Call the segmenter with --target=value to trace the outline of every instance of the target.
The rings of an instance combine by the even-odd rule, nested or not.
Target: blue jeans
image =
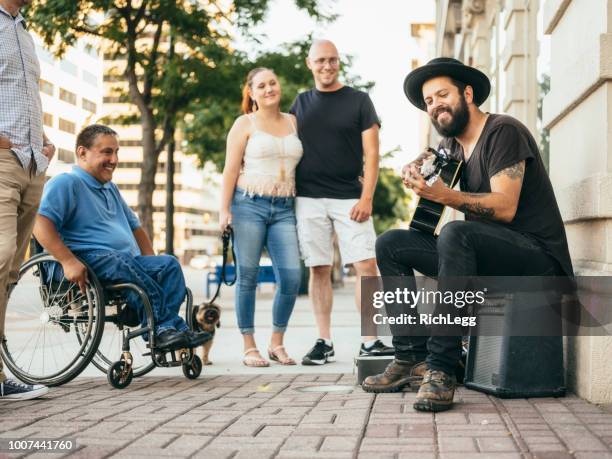
[[[181,331],[188,330],[187,324],[178,314],[186,294],[185,281],[178,259],[168,255],[150,256],[138,256],[134,257],[125,253],[111,250],[92,250],[85,252],[80,252],[76,255],[90,266],[102,284],[132,283],[142,288],[148,296],[152,308],[155,321],[155,335],[167,330],[176,330]],[[143,327],[147,325],[146,315],[140,297],[134,292],[130,290],[127,296],[127,301],[130,306],[137,310],[139,318]]]
[[[231,208],[233,220],[232,225],[234,230],[237,273],[236,302],[235,306],[238,324],[242,334],[254,334],[255,299],[259,264],[263,248],[266,248],[271,258],[277,283],[272,312],[273,332],[285,332],[294,307],[300,285],[301,275],[294,208],[294,198],[289,197],[253,196],[246,195],[243,190],[237,188],[234,194]]]

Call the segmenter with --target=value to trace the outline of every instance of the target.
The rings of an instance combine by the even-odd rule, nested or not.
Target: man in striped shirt
[[[36,54],[34,41],[28,32],[20,8],[31,3],[33,0],[0,0],[0,235],[0,325],[0,339],[4,339],[4,328],[7,303],[7,293],[9,286],[17,281],[18,270],[26,251],[43,188],[46,169],[56,149],[44,135],[42,125],[42,107],[39,92],[40,67]],[[26,385],[11,379],[7,379],[2,370],[2,362],[0,358],[0,400],[23,400],[37,397],[47,392],[47,387]]]

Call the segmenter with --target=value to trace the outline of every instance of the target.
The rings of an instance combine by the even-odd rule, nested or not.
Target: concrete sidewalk
[[[223,286],[217,303],[222,307],[221,326],[216,332],[214,344],[210,355],[213,365],[204,368],[204,373],[210,375],[247,374],[266,374],[272,371],[280,371],[285,374],[311,373],[353,373],[353,358],[358,354],[360,343],[360,317],[357,312],[354,300],[354,278],[347,278],[344,288],[334,290],[334,300],[332,316],[333,339],[337,362],[317,367],[306,367],[301,365],[269,368],[249,368],[242,364],[243,351],[242,336],[237,327],[234,305],[234,287]],[[318,336],[310,303],[308,296],[299,296],[296,303],[285,338],[286,350],[298,363],[314,344]],[[267,357],[267,351],[272,329],[272,303],[275,287],[271,284],[263,284],[258,291],[255,316],[255,336],[262,356]],[[194,295],[194,303],[198,304],[205,300],[205,272],[184,267],[186,280]],[[181,375],[180,369],[156,369],[151,375]],[[94,367],[83,374],[86,376],[95,376],[101,374]],[[390,343],[390,338],[383,338],[386,342]]]
[[[45,399],[18,403],[1,403],[0,439],[69,438],[75,440],[78,448],[72,457],[150,457],[254,458],[378,458],[443,459],[488,458],[599,459],[612,458],[612,414],[573,396],[559,399],[502,400],[459,388],[454,410],[436,415],[413,412],[412,405],[415,394],[411,392],[375,395],[365,393],[355,386],[352,375],[323,375],[264,374],[258,375],[206,376],[192,382],[180,377],[146,377],[135,380],[130,387],[122,391],[110,389],[103,378],[82,378],[52,391]],[[303,392],[307,389],[330,385],[341,392]]]
[[[214,365],[206,367],[198,380],[184,379],[180,368],[156,369],[149,375],[137,379],[125,390],[112,390],[101,373],[91,365],[79,378],[64,386],[53,388],[44,399],[24,402],[0,402],[0,440],[68,438],[76,441],[78,450],[63,454],[75,457],[122,457],[291,458],[473,458],[612,459],[612,412],[574,397],[508,400],[502,400],[460,387],[455,398],[457,404],[452,411],[435,415],[415,412],[412,407],[415,394],[411,392],[375,395],[366,393],[354,385],[353,360],[358,351],[360,330],[353,298],[354,285],[348,279],[345,288],[334,291],[333,327],[337,362],[320,367],[272,365],[268,368],[247,368],[241,364],[242,344],[233,309],[233,289],[224,288],[220,303],[223,307],[222,322],[211,355]],[[286,338],[287,350],[298,360],[313,345],[317,335],[308,299],[300,296]],[[258,295],[256,325],[259,348],[265,351],[271,330],[272,289],[265,285]],[[204,300],[203,272],[186,269],[186,278],[198,301]],[[26,454],[7,455],[5,450],[0,457],[22,457]],[[56,456],[47,452],[43,457]]]

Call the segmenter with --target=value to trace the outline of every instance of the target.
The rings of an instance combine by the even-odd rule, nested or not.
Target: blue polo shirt
[[[98,249],[119,251],[135,256],[140,255],[140,251],[132,232],[140,226],[138,218],[122,198],[116,185],[111,182],[103,184],[77,165],[70,173],[59,174],[46,183],[38,212],[52,221],[67,247],[72,251],[91,250]]]

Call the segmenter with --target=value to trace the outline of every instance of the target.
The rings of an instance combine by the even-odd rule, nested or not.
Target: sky
[[[264,22],[252,31],[258,34],[265,33],[267,37],[263,45],[272,50],[282,43],[304,38],[308,33],[313,32],[315,37],[330,39],[335,43],[341,56],[351,54],[354,58],[350,73],[360,76],[363,81],[374,81],[375,85],[370,94],[382,123],[380,153],[384,153],[399,146],[402,151],[386,164],[398,168],[418,153],[419,111],[410,104],[403,94],[403,81],[411,68],[411,60],[417,57],[418,49],[414,40],[410,35],[412,23],[435,22],[435,0],[321,0],[327,11],[339,14],[339,18],[330,24],[318,24],[296,8],[293,0],[273,0],[268,14]],[[248,51],[254,48],[244,40],[237,39],[234,46]]]

